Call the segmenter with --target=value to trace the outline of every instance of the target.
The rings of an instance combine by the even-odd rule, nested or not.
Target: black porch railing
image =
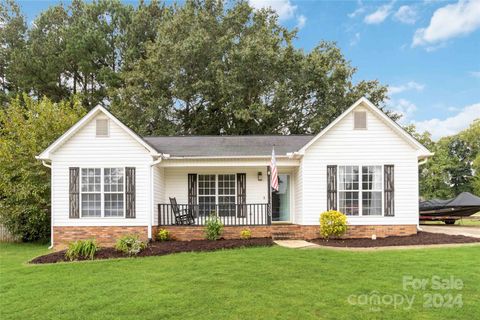
[[[259,203],[257,204],[218,204],[198,205],[178,204],[178,209],[182,214],[189,213],[193,216],[194,220],[191,225],[204,225],[211,213],[216,213],[216,214],[225,226],[238,226],[261,225],[271,225],[271,215],[270,208],[268,203]],[[158,204],[158,225],[161,226],[175,225],[175,215],[170,204]]]

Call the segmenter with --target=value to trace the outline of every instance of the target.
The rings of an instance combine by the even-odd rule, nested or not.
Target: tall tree
[[[455,135],[442,138],[437,142],[432,141],[429,133],[425,132],[422,134],[417,133],[414,126],[409,126],[405,129],[431,151],[434,152],[434,156],[429,159],[426,164],[419,167],[420,191],[420,195],[426,199],[437,198],[450,198],[455,196],[464,191],[472,192],[477,195],[480,195],[480,138],[480,120],[478,119],[473,121],[469,128]]]
[[[142,1],[135,8],[118,0],[102,0],[89,2],[75,0],[67,6],[56,5],[41,13],[27,31],[17,6],[11,3],[11,10],[2,10],[10,45],[5,53],[5,82],[9,87],[8,92],[15,94],[26,92],[39,98],[45,95],[56,102],[78,94],[87,110],[98,104],[109,106],[123,121],[141,134],[213,134],[314,133],[321,129],[361,96],[366,96],[382,107],[388,90],[376,81],[361,81],[354,85],[352,78],[356,71],[334,43],[322,42],[310,53],[295,48],[291,42],[298,34],[281,26],[275,12],[267,9],[255,10],[245,0],[229,3],[219,0],[188,0],[181,4],[165,5],[153,0],[147,4]]]
[[[14,54],[24,50],[25,44],[25,35],[27,28],[24,16],[21,14],[19,6],[12,0],[7,0],[0,3],[0,104],[5,103],[9,93],[15,93],[19,91],[18,85],[17,84],[19,75],[12,70],[15,65],[12,62]]]
[[[336,44],[323,42],[309,54],[293,47],[292,40],[296,35],[296,31],[290,31],[280,25],[276,14],[270,10],[255,11],[244,0],[226,8],[223,1],[208,0],[204,1],[188,1],[182,6],[175,6],[159,21],[157,38],[147,45],[145,58],[139,60],[132,70],[124,72],[125,86],[115,91],[112,109],[142,134],[216,134],[295,133],[317,132],[361,96],[368,96],[373,102],[381,105],[386,98],[387,89],[376,81],[362,81],[355,86],[352,82],[352,77],[356,71],[343,56]]]
[[[53,103],[50,99],[44,98],[38,101],[25,95],[22,99],[18,98],[13,98],[8,101],[5,108],[0,109],[0,222],[8,228],[13,234],[21,236],[23,240],[45,240],[50,233],[50,171],[34,158],[38,154],[76,122],[85,114],[85,110],[77,98],[70,102]]]

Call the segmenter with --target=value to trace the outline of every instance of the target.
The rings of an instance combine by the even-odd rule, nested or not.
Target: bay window
[[[339,185],[338,187],[339,211],[347,215],[356,216],[373,216],[382,215],[382,170],[382,166],[338,166],[338,177]]]
[[[81,217],[124,217],[124,168],[81,168]]]

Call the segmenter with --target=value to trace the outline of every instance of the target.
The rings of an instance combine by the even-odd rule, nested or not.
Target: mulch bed
[[[230,239],[232,240],[221,239],[216,241],[206,240],[180,241],[154,242],[150,243],[145,250],[144,250],[135,257],[158,256],[165,255],[174,253],[187,252],[216,251],[216,250],[265,246],[272,246],[273,242],[271,238],[253,238],[248,240],[238,239]],[[65,259],[65,250],[60,251],[37,257],[30,261],[30,263],[37,264],[64,262],[69,262],[69,260]],[[96,260],[103,259],[120,258],[129,257],[127,255],[117,251],[114,248],[106,247],[104,248],[100,248],[97,252],[94,259]]]
[[[368,247],[408,246],[415,245],[449,244],[473,243],[480,242],[480,238],[469,237],[460,235],[450,235],[438,233],[419,232],[415,235],[407,236],[394,236],[383,238],[378,238],[374,240],[367,238],[343,239],[334,239],[326,240],[321,238],[312,240],[311,242],[324,246],[341,247],[351,247],[355,248]]]

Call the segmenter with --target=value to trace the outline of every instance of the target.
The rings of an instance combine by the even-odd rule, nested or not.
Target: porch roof
[[[219,157],[224,156],[228,157],[235,156],[270,156],[274,145],[276,155],[285,155],[290,152],[295,152],[299,150],[313,138],[313,135],[248,135],[246,136],[168,136],[142,137],[146,142],[153,147],[160,153],[168,154],[179,157]]]

